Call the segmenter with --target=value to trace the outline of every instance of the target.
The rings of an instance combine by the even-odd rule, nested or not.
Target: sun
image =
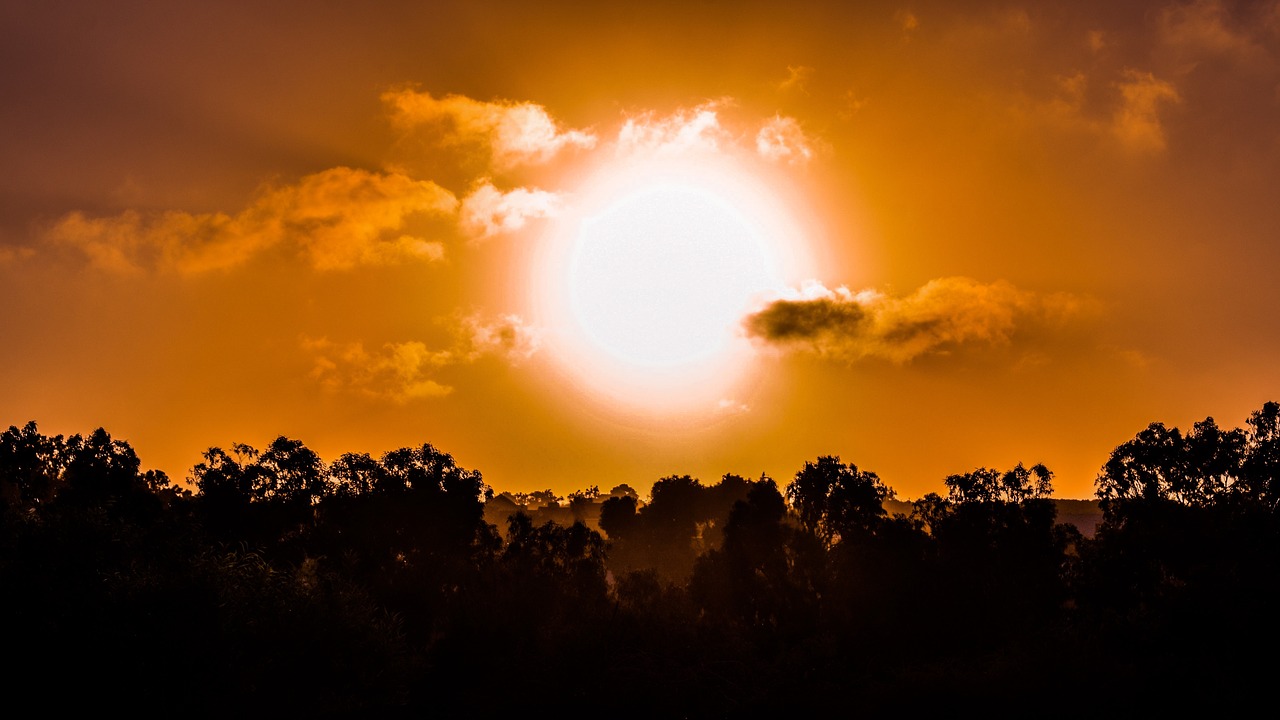
[[[550,346],[567,378],[576,386],[629,411],[666,417],[679,412],[713,412],[740,394],[753,369],[754,350],[742,330],[742,319],[808,271],[808,247],[780,192],[758,168],[723,157],[616,161],[581,181],[573,209],[554,225],[547,251],[535,269],[542,324],[554,330]]]
[[[705,187],[662,183],[627,194],[581,222],[569,267],[569,292],[573,316],[589,339],[621,362],[644,368],[668,368],[698,363],[722,351],[733,338],[736,325],[758,295],[780,283],[760,233],[740,211]]]

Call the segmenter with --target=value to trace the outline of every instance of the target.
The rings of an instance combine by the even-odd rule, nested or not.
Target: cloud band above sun
[[[605,219],[625,214],[625,227],[662,233],[649,244],[626,229],[629,258],[604,281],[569,277],[544,264],[537,270],[550,285],[531,284],[544,297],[604,283],[596,297],[575,299],[573,312],[507,314],[502,323],[467,320],[466,340],[439,351],[411,338],[369,348],[361,341],[305,340],[302,348],[316,359],[312,377],[323,386],[399,403],[447,395],[453,388],[440,378],[442,370],[487,354],[517,360],[536,351],[545,331],[596,318],[572,341],[563,331],[546,334],[566,366],[608,368],[580,372],[615,401],[624,396],[646,404],[665,393],[688,399],[694,386],[707,386],[701,404],[714,409],[742,374],[713,364],[748,362],[740,331],[763,347],[799,348],[847,361],[876,357],[899,363],[968,346],[1007,343],[1024,325],[1067,310],[1068,301],[1031,295],[1003,282],[984,284],[964,278],[935,279],[905,298],[810,283],[788,292],[784,281],[804,267],[805,237],[813,231],[790,222],[776,180],[809,164],[825,152],[824,145],[791,116],[746,117],[729,98],[663,112],[647,110],[623,113],[612,130],[567,128],[539,104],[506,100],[486,101],[401,88],[381,95],[391,126],[419,153],[421,162],[392,163],[382,170],[334,167],[260,190],[246,207],[234,213],[125,212],[101,218],[70,212],[51,225],[45,236],[52,246],[78,251],[96,268],[115,273],[232,271],[269,250],[282,248],[319,272],[410,263],[470,262],[462,247],[504,236],[535,243],[553,231],[564,250],[541,254],[557,267],[582,266],[584,249],[570,247],[583,228],[610,227]],[[1153,79],[1134,74],[1124,88],[1130,112],[1116,127],[1156,138],[1150,119],[1158,103],[1173,96]],[[670,209],[645,206],[653,197],[730,216],[741,241],[699,236],[697,218],[651,218]],[[628,299],[615,293],[630,287],[668,308],[662,320],[626,311]],[[632,273],[647,265],[647,246],[670,257],[652,264],[663,289]],[[666,326],[677,326],[701,344],[663,349]],[[612,235],[592,240],[592,257],[612,269]],[[559,168],[565,158],[596,168],[585,176],[566,177]],[[776,299],[743,319],[750,300],[772,292]],[[688,322],[701,308],[717,308],[711,325]],[[751,274],[736,269],[735,247],[750,255]],[[600,337],[606,351],[597,362],[590,342]],[[636,365],[658,367],[643,381],[630,357]],[[732,287],[733,298],[718,298],[718,284]],[[705,240],[713,246],[704,253],[685,251]],[[674,381],[683,362],[698,366]],[[433,166],[453,184],[429,176]],[[812,73],[795,74],[795,88]]]
[[[598,138],[589,130],[563,130],[542,106],[529,102],[501,101],[484,102],[458,95],[435,98],[429,93],[406,89],[384,93],[382,98],[390,112],[391,122],[403,132],[424,136],[434,145],[461,147],[485,154],[496,170],[508,170],[521,165],[547,162],[561,151],[570,148],[589,149],[595,147]]]

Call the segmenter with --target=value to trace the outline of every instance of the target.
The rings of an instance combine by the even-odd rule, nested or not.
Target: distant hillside
[[[1058,512],[1058,522],[1075,525],[1085,537],[1093,537],[1099,524],[1102,520],[1102,512],[1097,500],[1054,499]]]
[[[1102,513],[1097,500],[1061,499],[1052,499],[1057,509],[1057,522],[1074,525],[1085,537],[1093,537],[1102,519]],[[912,511],[912,501],[888,500],[883,503],[886,511],[891,515],[897,514],[910,515]]]
[[[576,508],[577,512],[566,506],[552,505],[531,508],[522,506],[513,501],[509,493],[502,493],[489,501],[485,507],[485,521],[505,530],[508,517],[521,509],[530,514],[536,525],[552,521],[567,526],[579,519],[592,529],[599,531],[598,521],[600,505],[608,496],[600,497],[589,503],[583,503]],[[1102,513],[1097,500],[1052,499],[1057,509],[1057,522],[1074,525],[1085,537],[1093,537],[1102,519]],[[883,504],[886,511],[891,515],[897,514],[910,515],[913,507],[912,501],[886,500]]]

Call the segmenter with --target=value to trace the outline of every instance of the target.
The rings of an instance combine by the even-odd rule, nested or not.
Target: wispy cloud
[[[1138,156],[1159,154],[1167,150],[1167,140],[1162,115],[1168,105],[1181,103],[1181,95],[1173,84],[1149,72],[1128,68],[1115,75],[1104,76],[1102,80],[1112,80],[1104,83],[1082,71],[1053,76],[1047,84],[1049,89],[1045,99],[1020,98],[1013,103],[1013,114],[1031,122],[1033,127],[1043,127],[1059,132],[1075,133],[1098,140],[1108,140],[1124,151]],[[1106,94],[1090,90],[1095,85],[1109,88]]]
[[[903,39],[910,39],[910,36],[919,28],[920,22],[918,16],[913,12],[905,9],[901,9],[894,13],[894,20],[903,35]]]
[[[1097,29],[1087,31],[1085,38],[1085,44],[1093,54],[1097,54],[1109,46],[1110,42],[1106,31]]]
[[[520,165],[546,162],[566,148],[593,148],[598,140],[590,130],[562,130],[545,108],[534,103],[502,100],[485,102],[459,95],[447,95],[438,99],[429,93],[406,89],[383,93],[382,99],[390,111],[392,122],[403,131],[427,131],[440,145],[469,146],[490,153],[494,167],[500,170],[507,170]]]
[[[1280,17],[1280,3],[1252,3],[1241,6],[1242,13],[1246,9],[1258,12],[1258,16],[1236,19],[1225,4],[1216,0],[1201,0],[1194,2],[1170,5],[1161,11],[1158,21],[1161,42],[1178,52],[1183,62],[1182,71],[1192,71],[1201,58],[1214,55],[1229,57],[1247,65],[1274,64],[1258,32],[1265,31],[1268,20],[1273,22]]]
[[[1166,139],[1159,112],[1163,104],[1180,102],[1180,97],[1173,84],[1157,78],[1151,73],[1129,69],[1125,71],[1122,79],[1117,85],[1121,95],[1121,102],[1113,117],[1112,130],[1116,137],[1129,149],[1141,152],[1160,152],[1166,148]]]
[[[808,82],[814,74],[814,68],[802,65],[787,67],[787,77],[776,85],[778,90],[787,93],[791,92],[808,93],[807,86]]]
[[[764,124],[756,136],[756,149],[761,156],[771,161],[801,164],[808,162],[814,156],[814,143],[804,132],[797,120],[791,117],[776,116]]]
[[[485,357],[497,357],[516,365],[534,355],[540,347],[541,334],[519,316],[510,314],[489,318],[474,314],[455,319],[451,341],[446,348],[432,348],[420,341],[391,342],[370,350],[361,342],[336,343],[326,338],[303,337],[300,342],[302,349],[312,357],[311,377],[327,390],[334,392],[347,392],[377,400],[401,404],[449,395],[454,389],[439,378],[440,373],[448,367],[473,363]]]
[[[452,387],[443,384],[430,377],[434,372],[451,361],[450,353],[433,351],[421,342],[388,343],[370,353],[360,342],[342,344],[334,343],[325,338],[304,338],[301,343],[304,349],[313,355],[314,363],[311,376],[329,391],[347,390],[371,398],[402,404],[415,400],[444,396],[452,392]]]
[[[803,164],[813,158],[820,143],[806,133],[797,118],[777,114],[758,125],[740,118],[726,120],[725,112],[731,105],[731,100],[723,99],[675,111],[668,114],[642,113],[627,118],[619,130],[615,144],[618,155],[657,158],[687,155],[729,153],[755,153],[768,160],[790,164]]]
[[[644,113],[627,118],[618,133],[617,146],[619,154],[673,155],[695,151],[714,152],[734,142],[732,135],[722,126],[719,115],[724,101],[706,103],[691,109],[683,109],[667,115]]]
[[[23,246],[18,246],[0,245],[0,267],[17,263],[35,255],[34,248]]]
[[[1058,321],[1080,313],[1085,305],[1080,299],[1064,295],[1041,296],[1018,289],[1006,282],[982,283],[962,276],[932,280],[908,296],[894,297],[875,290],[851,291],[843,286],[831,289],[814,280],[748,316],[743,323],[749,336],[783,349],[796,349],[849,362],[875,357],[902,364],[924,355],[945,353],[964,346],[1008,344],[1027,325]]]
[[[486,355],[495,355],[515,364],[531,357],[541,348],[542,332],[518,315],[507,314],[488,319],[477,313],[463,318],[460,328],[458,354],[470,362]]]
[[[598,139],[591,131],[562,129],[542,106],[528,102],[501,101],[485,102],[458,95],[436,96],[407,88],[382,95],[394,124],[435,144],[480,152],[484,160],[479,171],[463,158],[460,167],[441,171],[471,188],[461,200],[449,190],[406,169],[382,172],[338,166],[308,175],[292,183],[263,187],[243,210],[224,212],[152,211],[130,210],[97,218],[76,210],[57,219],[42,233],[48,243],[77,251],[96,268],[125,275],[153,271],[193,274],[235,268],[273,247],[289,245],[316,270],[345,270],[363,266],[442,260],[456,231],[476,241],[520,231],[532,221],[556,216],[565,208],[566,196],[553,190],[521,186],[502,188],[494,180],[493,171],[548,161],[566,148],[593,149]],[[615,154],[649,159],[703,153],[754,153],[778,163],[799,164],[813,158],[817,145],[795,118],[777,115],[755,130],[753,145],[743,122],[728,130],[721,114],[732,102],[719,100],[665,114],[643,112],[624,118],[610,147]],[[21,254],[6,250],[0,261],[10,263]],[[806,69],[795,68],[797,79]]]
[[[114,272],[135,273],[154,268],[187,274],[238,266],[265,249],[286,242],[294,243],[316,269],[331,270],[415,260],[440,260],[444,251],[441,242],[405,233],[406,222],[413,216],[453,216],[458,202],[450,192],[433,183],[394,173],[387,174],[341,167],[306,176],[295,184],[266,189],[246,208],[235,214],[171,211],[147,214],[132,210],[113,216],[93,218],[74,211],[59,219],[45,234],[48,241],[79,250],[97,267]]]
[[[555,193],[537,189],[518,188],[504,192],[495,187],[489,178],[483,178],[461,202],[459,222],[464,232],[477,241],[501,234],[515,232],[524,227],[529,220],[553,217],[559,213],[563,205],[562,198]]]

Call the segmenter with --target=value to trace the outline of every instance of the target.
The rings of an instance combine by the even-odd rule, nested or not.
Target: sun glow
[[[781,193],[764,183],[758,169],[720,156],[680,160],[669,158],[645,162],[617,160],[580,183],[573,210],[556,223],[536,273],[540,280],[535,289],[544,325],[555,329],[550,348],[574,384],[631,414],[653,413],[664,418],[679,412],[723,412],[725,398],[740,397],[753,369],[754,349],[742,333],[741,320],[747,313],[809,271],[807,242],[783,204]]]
[[[591,341],[626,364],[666,368],[696,363],[721,352],[732,339],[735,326],[757,294],[777,285],[778,280],[760,236],[745,217],[724,200],[699,187],[658,185],[627,195],[581,223],[570,266],[570,298],[573,315]]]

